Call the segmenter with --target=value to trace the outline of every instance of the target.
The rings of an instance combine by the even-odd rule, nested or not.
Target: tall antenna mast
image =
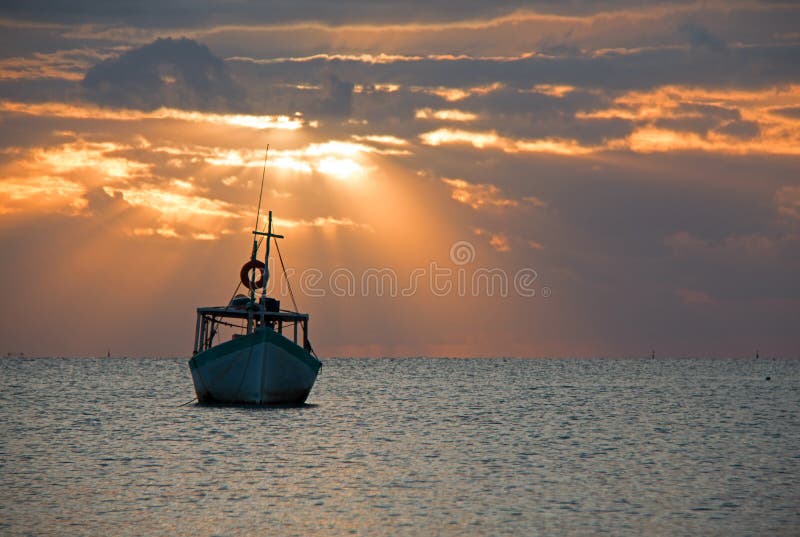
[[[262,173],[261,190],[260,188],[259,199],[255,228],[252,232],[254,236],[253,245],[252,261],[256,260],[258,245],[257,237],[261,236],[266,238],[266,253],[264,261],[263,276],[262,300],[266,297],[267,285],[269,278],[269,266],[270,240],[273,238],[282,238],[284,236],[272,233],[272,212],[270,209],[269,214],[267,232],[262,232],[258,230],[258,226],[263,192],[263,189],[266,167],[269,147],[269,143],[266,149],[264,167]],[[251,301],[255,300],[255,289],[251,284]]]
[[[265,179],[265,174],[268,156],[269,144],[267,144],[264,163],[262,171],[261,187],[260,188],[258,205],[255,226],[254,230],[258,230],[259,219],[260,215],[260,211],[262,200],[264,183]]]

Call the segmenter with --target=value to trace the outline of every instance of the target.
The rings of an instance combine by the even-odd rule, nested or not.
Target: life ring
[[[265,268],[264,262],[256,259],[252,259],[242,266],[240,273],[240,279],[242,284],[247,288],[253,290],[263,287]],[[250,271],[254,269],[259,270],[260,274],[256,280],[253,283],[250,278]]]

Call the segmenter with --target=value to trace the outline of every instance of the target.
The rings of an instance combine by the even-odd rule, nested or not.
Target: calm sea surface
[[[269,409],[186,405],[195,396],[185,359],[4,359],[0,361],[0,535],[348,535],[535,535],[539,534],[732,535],[800,535],[800,360],[479,360],[431,359],[327,360],[306,407]]]

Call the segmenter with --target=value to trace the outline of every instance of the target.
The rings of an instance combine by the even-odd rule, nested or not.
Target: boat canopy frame
[[[250,304],[243,308],[221,307],[203,307],[197,308],[197,317],[193,355],[209,349],[214,346],[214,339],[218,333],[217,325],[232,326],[238,328],[247,329],[245,334],[234,334],[233,338],[251,334],[260,329],[272,329],[282,336],[286,337],[283,333],[285,327],[292,326],[293,330],[291,341],[300,346],[309,353],[313,352],[308,338],[308,314],[285,310],[271,311],[263,304]],[[246,321],[246,325],[227,323],[224,319]],[[298,339],[298,327],[302,328],[302,337],[299,344]]]

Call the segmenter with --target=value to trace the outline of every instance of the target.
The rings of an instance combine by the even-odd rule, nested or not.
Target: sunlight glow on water
[[[793,534],[800,528],[800,360],[455,360],[439,359],[327,360],[306,407],[259,409],[180,406],[194,396],[186,361],[169,359],[0,359],[0,534],[219,535],[281,534],[445,535],[626,534]]]

